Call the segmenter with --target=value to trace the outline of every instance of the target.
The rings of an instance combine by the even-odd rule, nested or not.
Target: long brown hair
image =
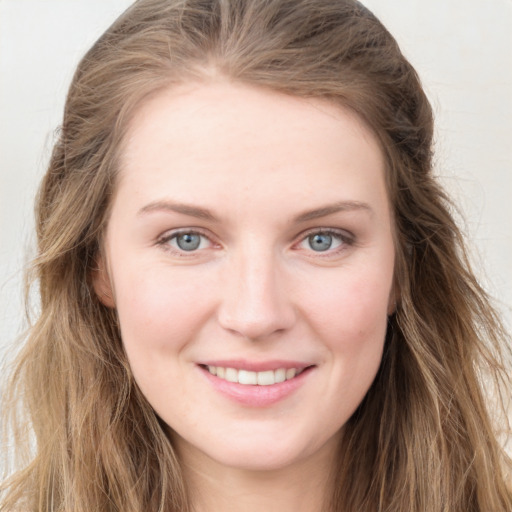
[[[118,159],[128,121],[143,99],[161,88],[191,80],[211,81],[215,76],[304,97],[324,98],[353,110],[372,128],[380,143],[387,162],[387,183],[396,225],[396,286],[401,292],[396,311],[390,318],[382,365],[371,389],[347,425],[339,456],[338,483],[332,499],[332,511],[399,512],[506,512],[512,510],[512,495],[506,479],[512,465],[497,440],[497,418],[490,418],[484,386],[491,390],[493,398],[511,390],[505,366],[506,336],[488,298],[471,271],[461,234],[452,217],[452,206],[432,174],[432,112],[417,75],[383,25],[361,3],[351,0],[139,0],[101,37],[81,61],[69,90],[62,127],[37,199],[38,255],[29,273],[29,282],[40,287],[41,311],[30,330],[5,394],[4,421],[10,420],[16,446],[30,445],[20,467],[5,481],[0,509],[49,512],[134,511],[190,511],[179,463],[162,424],[134,383],[123,348],[115,313],[101,304],[92,289],[91,279],[115,188]]]

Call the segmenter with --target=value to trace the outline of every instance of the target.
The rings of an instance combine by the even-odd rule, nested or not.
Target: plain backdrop
[[[463,226],[469,240],[477,272],[492,295],[498,299],[507,321],[511,325],[512,285],[512,0],[368,0],[363,2],[376,13],[395,36],[419,73],[434,107],[437,120],[436,172],[459,204],[465,220]],[[32,209],[35,192],[46,165],[61,118],[66,91],[76,64],[85,51],[124,9],[130,5],[131,0],[0,0],[0,360],[8,345],[12,345],[23,327],[22,282],[23,267],[34,254]]]

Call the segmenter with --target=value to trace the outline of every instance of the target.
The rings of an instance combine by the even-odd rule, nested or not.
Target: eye
[[[333,236],[327,233],[318,233],[311,235],[307,238],[307,242],[310,248],[315,251],[321,252],[326,251],[332,248],[333,244]]]
[[[212,243],[208,237],[197,231],[183,231],[172,233],[162,238],[159,242],[159,244],[169,247],[178,252],[193,252],[211,247]]]
[[[313,232],[308,235],[300,242],[299,247],[302,249],[311,250],[318,253],[333,251],[340,248],[345,245],[350,245],[352,242],[351,238],[347,235],[333,230],[322,230]]]

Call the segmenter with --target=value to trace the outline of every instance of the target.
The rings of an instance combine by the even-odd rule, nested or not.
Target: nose
[[[287,288],[287,281],[284,275],[272,254],[262,252],[249,254],[247,251],[232,260],[220,294],[222,298],[218,311],[218,320],[221,327],[235,334],[250,340],[262,340],[276,334],[285,332],[293,325],[296,319],[295,309],[289,292]]]

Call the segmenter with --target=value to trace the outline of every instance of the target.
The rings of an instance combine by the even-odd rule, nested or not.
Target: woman
[[[78,66],[68,97],[61,134],[42,185],[37,206],[39,254],[31,277],[39,282],[42,310],[27,339],[9,390],[11,404],[23,399],[36,439],[36,453],[4,486],[3,510],[78,511],[104,510],[207,511],[211,510],[404,511],[509,511],[512,504],[508,475],[510,463],[500,446],[483,389],[508,392],[510,383],[503,363],[505,334],[486,296],[470,270],[448,200],[432,176],[432,113],[416,74],[381,23],[358,2],[325,0],[213,1],[139,0],[102,36]],[[28,436],[12,414],[21,441]]]

